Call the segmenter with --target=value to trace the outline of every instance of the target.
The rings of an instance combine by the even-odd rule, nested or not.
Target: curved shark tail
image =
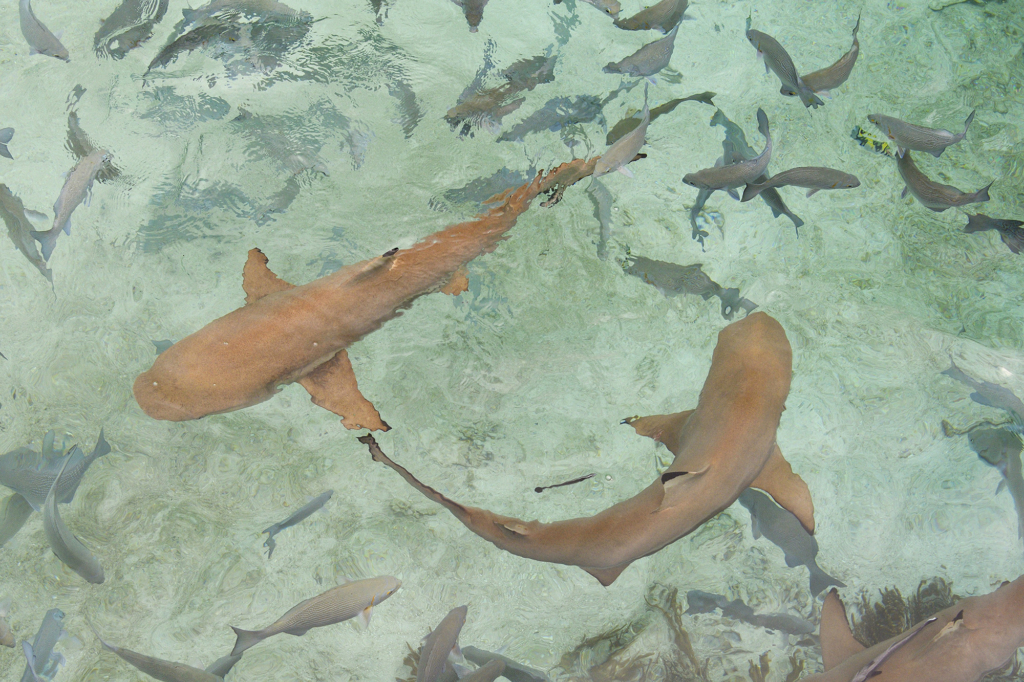
[[[811,594],[815,597],[830,586],[847,587],[844,583],[826,573],[814,563],[809,566],[810,576],[810,588]]]
[[[763,183],[761,184],[747,184],[744,190],[741,198],[741,202],[746,202],[759,195],[762,190],[767,186]]]
[[[40,248],[44,261],[48,261],[54,249],[57,239],[59,235],[59,231],[50,230],[45,232],[33,231],[29,232],[33,238],[40,242]]]
[[[238,656],[262,640],[261,635],[259,631],[249,631],[230,626],[233,631],[236,635],[236,642],[229,656]]]

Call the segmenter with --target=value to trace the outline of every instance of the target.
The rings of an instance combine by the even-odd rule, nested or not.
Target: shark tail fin
[[[815,597],[830,586],[843,587],[847,587],[844,583],[826,573],[813,561],[809,567],[810,573],[810,588],[811,594]]]
[[[40,242],[40,250],[43,257],[44,261],[48,261],[55,247],[59,232],[51,231],[31,231],[30,233],[33,238]]]
[[[256,631],[249,631],[230,626],[236,635],[236,642],[229,656],[237,656],[262,640],[260,632]]]
[[[826,673],[851,656],[865,649],[863,645],[855,639],[847,621],[845,608],[836,590],[832,589],[825,598],[822,608],[820,626],[820,637],[824,669]]]

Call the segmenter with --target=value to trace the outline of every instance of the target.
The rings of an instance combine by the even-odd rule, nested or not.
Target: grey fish
[[[470,32],[478,32],[478,27],[482,19],[483,12],[488,0],[452,0],[452,2],[462,8],[469,27]]]
[[[640,124],[632,131],[623,136],[610,146],[606,152],[599,157],[595,165],[593,176],[596,179],[611,172],[618,171],[631,178],[633,174],[627,166],[636,156],[645,143],[646,132],[650,122],[650,112],[647,100],[647,90],[645,85],[645,97]]]
[[[65,148],[73,154],[76,159],[83,159],[99,149],[92,141],[82,128],[76,111],[72,110],[68,115],[68,128]],[[109,160],[96,175],[96,181],[110,181],[120,176],[120,170]]]
[[[1024,539],[1024,477],[1022,473],[1021,454],[1023,447],[1020,436],[1005,428],[995,428],[984,426],[972,429],[967,435],[971,447],[981,459],[998,470],[1003,477],[997,488],[997,495],[1005,486],[1009,491],[1018,514],[1019,537]]]
[[[162,682],[222,682],[223,678],[212,673],[179,663],[162,660],[112,645],[105,641],[94,628],[90,625],[105,650],[114,653],[140,671]]]
[[[590,122],[603,117],[603,104],[599,98],[587,95],[573,97],[558,97],[548,100],[543,107],[528,116],[497,138],[497,142],[508,141],[522,141],[528,134],[546,131],[557,131],[572,125]]]
[[[613,18],[617,18],[621,8],[621,6],[618,0],[584,0],[582,1],[595,7]],[[560,4],[563,0],[554,0],[554,4]]]
[[[519,60],[500,73],[507,82],[499,86],[483,89],[483,79],[492,66],[489,56],[494,44],[489,42],[484,64],[468,87],[460,94],[457,104],[446,112],[445,119],[453,129],[462,125],[461,135],[466,135],[474,124],[497,135],[503,116],[517,110],[526,99],[521,98],[512,101],[508,99],[525,90],[532,91],[536,86],[554,81],[554,68],[557,57],[544,55]]]
[[[244,135],[250,142],[247,151],[250,157],[255,160],[269,156],[281,163],[286,170],[293,175],[297,175],[307,170],[322,174],[326,176],[330,174],[325,161],[319,156],[317,148],[301,140],[295,141],[287,134],[285,124],[275,124],[274,119],[255,116],[246,109],[239,107],[239,113],[232,121],[240,126]]]
[[[696,590],[692,590],[687,593],[688,609],[683,613],[690,614],[710,613],[717,609],[721,609],[723,615],[758,627],[762,627],[773,630],[779,630],[795,635],[812,634],[816,627],[808,621],[788,613],[780,613],[758,614],[741,600],[737,599],[730,601],[724,596]]]
[[[858,672],[854,676],[850,682],[865,682],[868,678],[882,673],[877,668],[897,651],[911,640],[917,635],[928,625],[937,620],[937,617],[931,617],[920,624],[907,634],[892,644],[883,652],[880,655],[873,659]]]
[[[939,158],[946,148],[964,139],[976,112],[972,111],[966,119],[963,131],[957,135],[945,129],[934,129],[908,123],[895,118],[880,114],[872,114],[868,116],[868,120],[879,128],[889,139],[894,141],[898,145],[897,155],[903,157],[905,150],[922,151]]]
[[[103,22],[94,37],[94,48],[97,56],[121,59],[132,49],[151,39],[154,26],[161,21],[168,8],[169,0],[124,0]]]
[[[818,546],[815,538],[805,530],[799,521],[792,513],[776,504],[768,495],[753,489],[747,489],[739,497],[739,502],[751,513],[753,537],[757,539],[763,536],[784,551],[786,564],[791,568],[801,565],[806,566],[810,573],[810,590],[812,595],[816,596],[830,585],[845,587],[843,583],[827,574],[816,564]]]
[[[606,187],[597,180],[593,180],[587,190],[587,194],[594,205],[594,215],[600,224],[599,239],[597,245],[597,255],[602,260],[606,260],[608,256],[608,243],[611,233],[611,213],[613,205],[613,197]]]
[[[765,189],[786,186],[795,186],[808,189],[806,196],[810,197],[820,190],[856,188],[860,186],[859,180],[856,176],[840,171],[824,167],[798,167],[778,173],[763,183],[748,183],[743,193],[741,201],[746,202],[758,195]]]
[[[654,83],[653,75],[668,65],[674,50],[674,42],[678,29],[678,24],[663,38],[647,44],[642,47],[634,53],[618,62],[611,62],[602,69],[607,73],[618,73],[629,76],[646,78]]]
[[[144,75],[148,73],[155,68],[163,68],[175,60],[179,55],[189,53],[216,41],[221,42],[236,42],[240,40],[242,33],[240,26],[230,23],[214,23],[201,25],[177,37],[162,48],[149,64]]]
[[[860,21],[860,14],[853,30],[853,40],[851,49],[830,66],[824,69],[807,74],[801,77],[804,84],[815,93],[829,96],[831,91],[846,82],[851,73],[859,54],[859,42],[857,38]],[[785,96],[796,96],[797,92],[784,84],[779,92]]]
[[[972,388],[975,392],[970,395],[971,399],[980,404],[1004,410],[1014,416],[1017,421],[1024,424],[1024,403],[1010,390],[1002,386],[985,381],[977,380],[964,372],[951,360],[951,367],[941,373]]]
[[[13,633],[5,619],[9,616],[10,598],[0,600],[0,645],[10,648],[15,648],[16,640]]]
[[[57,503],[66,504],[71,502],[84,475],[93,462],[112,451],[101,430],[92,452],[87,457],[76,444],[63,458],[48,457],[45,446],[43,453],[37,453],[26,447],[19,448],[0,457],[0,484],[22,495],[35,511],[42,511],[47,495],[66,464],[66,469],[57,488]]]
[[[462,647],[463,656],[468,660],[480,666],[485,666],[493,661],[501,661],[504,665],[504,670],[501,674],[512,682],[549,682],[549,678],[546,673],[523,665],[507,657],[471,646]]]
[[[650,121],[652,122],[662,115],[672,112],[679,104],[689,101],[695,101],[714,106],[713,97],[717,94],[712,92],[702,92],[682,98],[675,98],[650,110]],[[620,120],[606,135],[606,144],[610,145],[639,126],[641,119],[635,115]]]
[[[493,682],[497,677],[502,676],[510,679],[506,670],[505,662],[499,660],[492,660],[483,666],[464,675],[459,682]]]
[[[481,204],[499,195],[506,190],[525,184],[528,180],[536,175],[536,168],[532,167],[526,171],[513,171],[507,168],[500,169],[490,176],[474,180],[461,187],[447,190],[442,195],[445,202],[458,204],[465,203],[474,203]],[[442,203],[438,200],[432,200],[429,205],[436,210],[440,210]]]
[[[31,506],[21,494],[15,493],[4,500],[0,505],[0,548],[19,531],[33,511]]]
[[[302,601],[269,626],[259,631],[247,631],[232,626],[237,638],[231,656],[238,655],[267,638],[282,633],[303,636],[309,629],[335,624],[358,616],[365,625],[369,623],[373,607],[386,599],[401,587],[401,581],[391,576],[381,576],[373,578],[349,582],[331,589],[315,597]]]
[[[904,198],[911,193],[924,207],[936,212],[942,212],[953,206],[958,207],[973,203],[986,202],[990,200],[988,191],[992,183],[975,192],[965,193],[955,187],[933,181],[918,169],[909,152],[905,151],[903,156],[897,158],[897,166],[900,174],[906,185],[900,197]]]
[[[43,258],[48,261],[51,256],[60,232],[70,235],[70,219],[73,212],[84,200],[88,203],[94,179],[111,157],[106,150],[97,149],[78,162],[70,172],[53,207],[55,217],[53,227],[45,232],[32,231],[32,237],[39,241]]]
[[[268,20],[277,22],[304,21],[310,16],[304,12],[298,11],[276,0],[214,0],[196,9],[182,8],[183,19],[174,28],[179,34],[190,26],[208,24],[224,20],[234,20],[244,17]]]
[[[758,306],[745,298],[740,298],[738,289],[724,289],[710,278],[702,269],[701,263],[684,266],[673,263],[655,260],[629,254],[623,266],[626,273],[637,277],[656,288],[666,297],[684,294],[699,295],[705,300],[717,295],[721,301],[721,314],[727,320],[731,320],[738,308],[742,308],[749,314]]]
[[[747,39],[756,48],[758,57],[763,59],[767,74],[769,70],[775,73],[782,83],[783,88],[787,88],[798,96],[805,107],[812,107],[816,108],[825,104],[804,82],[799,75],[790,56],[778,41],[765,33],[749,28],[746,33]]]
[[[653,29],[666,33],[680,23],[688,6],[688,0],[661,0],[661,2],[649,7],[626,19],[617,19],[613,22],[617,27],[626,30],[648,30]]]
[[[7,128],[0,129],[0,156],[2,156],[14,160],[8,148],[7,145],[11,140],[15,131],[11,126]]]
[[[465,623],[468,607],[464,605],[451,610],[439,624],[425,639],[420,654],[417,672],[416,682],[437,682],[444,672],[452,667],[448,661],[449,655],[456,647],[459,634]]]
[[[333,490],[328,490],[312,500],[285,519],[268,527],[261,534],[265,533],[269,535],[263,546],[268,549],[267,556],[270,558],[276,546],[276,543],[273,538],[278,533],[299,523],[323,507],[333,494]]]
[[[968,215],[968,223],[964,228],[964,232],[969,233],[991,230],[997,230],[1004,244],[1015,254],[1019,254],[1024,248],[1024,222],[1016,220],[1000,219],[991,218],[983,214]]]
[[[44,530],[53,552],[59,560],[90,583],[101,584],[104,580],[104,571],[98,560],[89,550],[64,524],[57,508],[57,497],[61,476],[71,459],[67,457],[46,498],[43,509],[44,521]]]
[[[19,7],[20,22],[21,30],[30,47],[30,54],[42,54],[60,59],[69,62],[69,54],[67,50],[56,36],[35,16],[30,4],[30,0],[20,0]]]
[[[726,190],[733,198],[740,199],[735,189],[753,181],[765,172],[771,157],[772,145],[768,120],[763,110],[759,108],[757,112],[758,129],[766,140],[765,149],[756,157],[731,163],[728,154],[724,154],[713,167],[683,176],[683,182],[699,189],[716,190]]]
[[[30,662],[26,667],[20,682],[35,682],[40,676],[52,678],[59,665],[63,665],[64,659],[62,655],[53,653],[53,649],[58,640],[65,634],[62,625],[65,614],[59,609],[55,608],[47,611],[40,627],[31,645],[23,641],[23,646],[26,650],[26,654]]]
[[[22,201],[9,190],[6,185],[0,184],[0,215],[6,224],[9,236],[16,247],[26,258],[46,279],[52,283],[52,272],[47,266],[45,261],[40,255],[36,242],[31,235],[34,231],[33,226],[28,217],[29,213],[24,207]],[[46,218],[41,214],[34,214],[41,217]]]
[[[233,656],[229,655],[218,659],[206,668],[206,672],[214,675],[219,678],[223,679],[230,671],[241,659],[242,655]]]

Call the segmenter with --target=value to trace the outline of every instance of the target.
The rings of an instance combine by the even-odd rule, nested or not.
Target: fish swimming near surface
[[[15,130],[11,127],[0,129],[0,156],[2,156],[14,160],[7,146],[13,137]]]
[[[99,149],[82,128],[76,110],[71,110],[68,115],[68,129],[65,144],[65,148],[72,153],[75,158],[79,160],[83,159]],[[113,180],[120,176],[120,170],[110,159],[96,175],[96,180],[103,182]]]
[[[717,161],[714,167],[687,174],[683,178],[684,183],[702,190],[723,190],[739,201],[739,194],[734,190],[753,181],[766,172],[772,151],[772,143],[767,116],[760,107],[757,111],[758,130],[765,137],[766,143],[762,153],[751,159],[736,161],[732,158],[729,149],[724,149],[725,153]]]
[[[358,439],[368,446],[373,460],[392,468],[420,493],[448,509],[462,524],[499,548],[527,559],[580,567],[607,587],[634,561],[653,554],[690,533],[731,504],[748,485],[764,489],[798,516],[810,532],[814,529],[813,506],[806,484],[790,469],[774,440],[790,385],[792,357],[790,345],[780,324],[763,313],[754,313],[722,330],[695,410],[625,420],[640,434],[662,442],[676,457],[664,473],[642,492],[590,517],[551,522],[525,521],[458,503],[426,485],[386,456],[370,434]]]
[[[452,2],[462,8],[469,27],[470,32],[477,32],[482,19],[483,12],[488,0],[452,0]]]
[[[0,646],[4,646],[10,648],[14,648],[16,643],[15,637],[6,620],[10,614],[10,608],[11,602],[10,598],[6,598],[0,601]]]
[[[438,682],[444,673],[453,670],[448,658],[457,647],[457,640],[466,620],[468,607],[464,605],[451,610],[440,623],[424,640],[420,653],[417,673],[416,682]]]
[[[149,676],[165,682],[223,682],[223,677],[180,663],[172,662],[152,657],[110,644],[103,639],[96,630],[92,628],[94,633],[104,649],[117,655],[135,668]]]
[[[626,19],[616,19],[613,25],[625,30],[658,30],[662,33],[667,33],[680,23],[688,6],[688,0],[663,0],[649,7]]]
[[[34,227],[29,218],[30,214],[38,219],[46,219],[45,215],[27,210],[20,199],[12,193],[6,185],[0,183],[0,216],[6,224],[9,236],[14,244],[25,257],[46,279],[52,283],[52,272],[47,266],[46,262],[40,255],[36,241],[32,237]]]
[[[462,653],[466,659],[478,665],[485,667],[495,661],[501,661],[504,665],[504,671],[499,673],[512,682],[549,682],[549,678],[546,673],[523,665],[503,655],[487,651],[471,646],[462,647]]]
[[[650,110],[650,121],[652,122],[662,115],[672,112],[679,104],[689,101],[695,101],[714,106],[713,97],[717,94],[712,92],[702,92],[682,98],[674,99]],[[614,125],[606,137],[606,144],[611,145],[619,139],[636,128],[642,120],[642,112],[637,112],[640,116],[635,115],[624,118]]]
[[[804,678],[805,682],[851,682],[867,669],[868,679],[877,682],[900,682],[925,679],[931,682],[976,682],[987,673],[1001,667],[1009,661],[1024,642],[1024,576],[1006,583],[990,594],[963,599],[903,633],[866,648],[854,638],[846,618],[845,609],[835,590],[829,592],[822,607],[820,635],[824,672]],[[872,663],[881,658],[880,664],[872,670]]]
[[[46,535],[52,550],[59,560],[90,583],[99,584],[104,583],[104,571],[98,560],[90,551],[66,526],[60,516],[57,506],[57,498],[61,477],[71,459],[67,457],[45,500],[43,511],[43,524]]]
[[[825,104],[804,82],[799,75],[791,57],[776,39],[762,32],[748,28],[746,35],[747,39],[756,49],[758,58],[764,61],[766,72],[774,72],[781,82],[783,90],[791,91],[799,97],[804,106],[816,108]]]
[[[962,371],[951,358],[951,367],[941,373],[972,388],[974,392],[970,396],[973,401],[980,404],[1004,410],[1020,424],[1024,425],[1024,403],[1011,390],[993,383],[976,379]]]
[[[42,511],[47,496],[63,468],[64,472],[56,489],[56,502],[66,505],[72,501],[80,483],[89,467],[98,459],[111,452],[110,446],[105,439],[101,428],[96,445],[87,457],[76,444],[62,457],[55,457],[56,453],[47,447],[45,438],[43,450],[38,453],[25,446],[0,456],[0,484],[20,494],[36,512]],[[53,438],[50,431],[48,438]]]
[[[997,230],[1003,243],[1015,254],[1020,254],[1024,247],[1024,222],[1016,220],[1000,219],[991,218],[983,214],[968,215],[968,223],[964,228],[964,233],[973,233],[990,230]]]
[[[33,512],[31,505],[20,494],[16,493],[0,501],[0,548],[16,535]]]
[[[646,134],[650,121],[650,112],[647,100],[647,89],[645,85],[645,99],[640,123],[636,128],[619,139],[609,147],[607,151],[598,159],[593,175],[595,179],[612,172],[618,171],[630,178],[634,175],[626,165],[635,157],[646,142]]]
[[[931,154],[937,158],[944,152],[946,148],[963,140],[974,118],[976,112],[972,111],[966,119],[963,131],[959,135],[943,129],[933,129],[908,123],[895,118],[880,114],[872,114],[868,116],[868,120],[879,128],[888,138],[897,144],[897,156],[902,157],[906,150],[919,151]]]
[[[276,545],[273,537],[278,533],[299,523],[323,507],[330,499],[333,495],[333,490],[328,490],[315,498],[282,521],[274,524],[260,533],[269,535],[264,545],[267,550],[268,559],[271,557]]]
[[[851,74],[859,54],[859,42],[857,38],[860,21],[860,14],[853,30],[852,43],[851,49],[830,66],[824,69],[807,74],[801,77],[804,84],[814,93],[826,96],[830,96],[832,90],[846,82]],[[796,96],[798,91],[784,84],[779,92],[785,96]]]
[[[617,18],[621,8],[621,6],[618,0],[584,0],[582,1],[595,7],[613,18]],[[554,0],[554,4],[560,4],[563,0]]]
[[[750,200],[766,189],[787,186],[794,186],[808,189],[806,196],[809,197],[821,190],[842,189],[856,188],[860,186],[860,181],[856,176],[830,168],[820,167],[798,167],[778,173],[763,183],[748,183],[743,193],[741,201],[745,202]]]
[[[541,108],[531,114],[505,132],[501,133],[495,141],[522,141],[528,134],[548,131],[558,131],[572,125],[599,120],[603,122],[603,103],[599,98],[587,95],[573,97],[557,97],[550,100]]]
[[[699,263],[685,266],[629,254],[622,265],[626,273],[637,277],[656,288],[666,297],[687,294],[701,296],[705,301],[712,296],[719,296],[721,303],[721,314],[727,320],[731,320],[738,309],[743,308],[748,314],[758,307],[747,299],[739,297],[739,290],[735,288],[724,289],[703,272],[702,267]]]
[[[283,633],[301,637],[310,629],[335,624],[358,616],[363,625],[368,625],[374,607],[384,601],[400,588],[401,581],[391,576],[383,576],[346,583],[333,588],[315,597],[302,601],[270,625],[260,631],[249,631],[233,627],[237,640],[230,655],[236,656],[269,637]]]
[[[20,24],[22,33],[30,47],[30,54],[42,54],[60,59],[66,62],[70,61],[68,51],[54,34],[35,16],[30,4],[30,0],[20,0],[19,5]]]
[[[58,667],[64,663],[64,657],[52,650],[61,637],[67,634],[63,629],[63,620],[65,615],[60,609],[54,608],[47,611],[40,627],[31,644],[23,641],[23,647],[29,661],[20,682],[37,682],[41,677],[51,679],[57,671]]]
[[[461,94],[456,105],[447,111],[445,119],[453,129],[463,126],[460,135],[467,135],[472,126],[476,125],[494,134],[500,132],[501,121],[504,116],[518,109],[526,98],[510,99],[522,91],[532,91],[536,86],[554,81],[554,69],[558,56],[540,55],[519,60],[500,73],[506,82],[493,88],[483,88],[483,79],[492,66],[488,56],[473,81]]]
[[[981,459],[998,470],[1003,478],[997,488],[997,494],[1005,487],[1010,491],[1018,516],[1018,533],[1020,538],[1024,538],[1024,476],[1022,472],[1021,453],[1024,448],[1020,436],[1008,429],[979,426],[969,431],[968,436],[970,446]]]
[[[161,21],[168,8],[169,0],[123,0],[110,16],[103,20],[94,38],[94,46],[97,56],[118,59],[124,58],[130,50],[151,39],[155,25]]]
[[[723,615],[758,627],[785,632],[794,635],[812,634],[816,626],[805,619],[786,613],[778,613],[758,614],[741,600],[737,599],[730,601],[724,596],[705,592],[698,590],[692,590],[687,593],[688,608],[683,614],[693,614],[710,613],[717,609],[721,609]]]
[[[923,206],[935,212],[942,212],[951,207],[960,207],[973,203],[986,202],[990,200],[989,191],[992,183],[975,192],[965,193],[955,187],[933,181],[920,171],[913,160],[909,151],[905,151],[903,155],[897,158],[897,166],[905,186],[900,198],[904,198],[911,193]]]
[[[608,256],[608,245],[611,235],[611,216],[614,200],[609,190],[599,181],[595,179],[590,184],[587,190],[587,194],[594,206],[594,217],[599,221],[599,236],[597,244],[597,254],[600,260],[606,260]]]
[[[165,67],[177,59],[181,54],[186,54],[215,42],[221,42],[238,43],[242,37],[242,27],[232,23],[215,23],[211,24],[203,24],[175,38],[162,48],[149,64],[144,75],[148,75],[153,69]]]
[[[34,231],[30,234],[39,242],[43,258],[48,261],[56,244],[56,240],[62,231],[70,236],[71,230],[70,218],[75,209],[83,202],[90,203],[92,185],[97,175],[109,161],[111,156],[106,150],[97,149],[79,161],[71,170],[53,207],[55,216],[53,227],[46,232]]]
[[[611,62],[602,69],[607,73],[618,73],[629,76],[647,79],[654,83],[652,76],[660,71],[668,65],[674,50],[674,42],[678,29],[678,25],[671,29],[665,37],[645,45],[634,53],[617,62]]]
[[[808,568],[810,575],[810,593],[815,597],[829,586],[847,587],[842,582],[824,572],[816,563],[816,557],[819,551],[817,541],[791,512],[779,506],[766,495],[756,490],[749,489],[740,494],[738,501],[751,513],[752,533],[755,540],[759,539],[762,535],[784,552],[786,565],[792,568],[802,565]]]
[[[270,399],[282,385],[298,381],[311,395],[315,403],[343,417],[346,428],[389,429],[373,405],[361,395],[345,348],[397,316],[418,297],[465,281],[460,268],[473,259],[496,248],[529,205],[541,192],[559,192],[593,173],[596,160],[577,160],[535,177],[531,182],[503,194],[492,208],[475,219],[440,230],[407,249],[398,250],[349,266],[303,286],[292,286],[269,271],[267,257],[257,249],[251,250],[242,276],[247,305],[212,322],[160,354],[151,369],[137,377],[133,390],[138,404],[151,418],[180,421],[241,409]],[[454,294],[465,290],[456,286],[447,290]]]

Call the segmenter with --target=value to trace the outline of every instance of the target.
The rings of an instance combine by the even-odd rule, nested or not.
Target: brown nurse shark
[[[866,648],[854,638],[847,622],[843,605],[834,589],[825,597],[821,616],[821,645],[825,672],[805,678],[805,682],[846,682],[869,679],[873,682],[975,682],[987,673],[1003,666],[1024,642],[1024,575],[1012,582],[1006,582],[994,592],[981,596],[967,598],[936,614],[934,618],[890,639]]]
[[[792,358],[790,345],[779,322],[759,311],[721,330],[708,375],[695,410],[626,420],[637,432],[662,442],[676,456],[671,466],[646,489],[592,517],[551,522],[526,521],[459,504],[417,480],[412,474],[388,458],[370,435],[358,439],[369,446],[373,459],[393,468],[424,495],[445,507],[472,531],[505,551],[534,560],[580,566],[607,587],[635,560],[653,554],[690,533],[730,505],[749,486],[760,488],[797,516],[810,533],[814,530],[813,505],[806,484],[792,471],[776,444],[776,432],[790,387]]]
[[[160,354],[151,369],[138,376],[133,387],[135,398],[147,415],[160,420],[182,421],[244,408],[268,400],[283,385],[298,381],[310,394],[314,403],[343,417],[345,427],[389,430],[376,409],[361,395],[346,348],[396,316],[418,296],[436,291],[457,294],[467,288],[464,265],[478,256],[493,250],[530,204],[541,192],[555,192],[556,199],[565,188],[593,173],[596,161],[579,159],[538,176],[529,183],[494,198],[495,207],[471,221],[447,227],[407,249],[394,249],[379,257],[356,263],[305,285],[295,286],[278,278],[267,266],[268,258],[258,249],[252,249],[242,273],[246,305],[212,322]]]

